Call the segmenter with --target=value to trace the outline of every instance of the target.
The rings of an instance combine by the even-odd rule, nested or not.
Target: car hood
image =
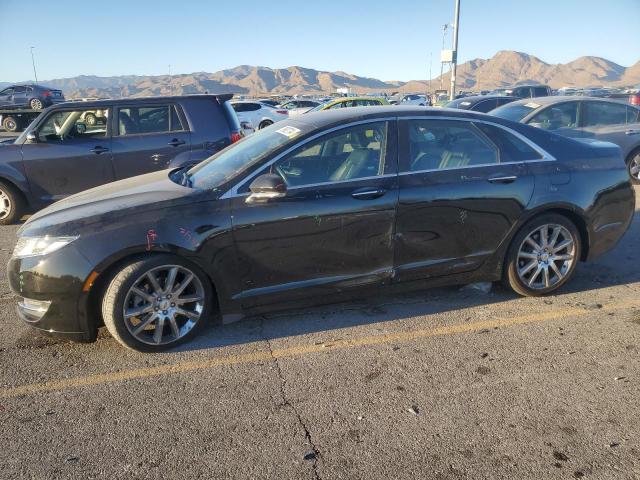
[[[40,231],[44,228],[56,225],[61,227],[66,226],[65,230],[87,226],[95,222],[100,223],[114,219],[120,219],[133,209],[138,210],[156,209],[166,207],[167,202],[174,205],[191,201],[190,197],[199,191],[175,183],[169,177],[170,170],[164,170],[130,178],[100,186],[68,197],[55,203],[31,216],[27,222],[20,228],[19,233]]]

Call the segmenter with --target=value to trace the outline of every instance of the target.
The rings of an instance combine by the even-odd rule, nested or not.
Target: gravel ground
[[[4,270],[0,274],[0,318],[4,333],[0,340],[0,470],[2,478],[179,478],[378,479],[401,478],[447,479],[640,478],[640,299],[640,262],[633,253],[640,240],[639,218],[615,250],[594,262],[580,265],[575,279],[557,295],[544,298],[521,298],[495,285],[490,293],[447,288],[255,317],[232,325],[209,328],[203,336],[178,351],[147,356],[123,349],[104,331],[95,344],[76,344],[37,335],[18,320]],[[17,227],[0,227],[0,262],[6,263],[11,253]]]

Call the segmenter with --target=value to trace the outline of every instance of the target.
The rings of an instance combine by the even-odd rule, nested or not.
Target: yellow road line
[[[352,339],[338,340],[323,344],[304,344],[292,347],[228,356],[209,359],[181,362],[169,365],[137,369],[50,381],[0,389],[0,398],[6,398],[76,388],[194,371],[229,365],[247,364],[277,358],[295,357],[315,353],[335,350],[396,342],[405,342],[425,338],[464,333],[523,324],[544,322],[572,316],[583,316],[594,312],[582,308],[573,307],[514,317],[497,319],[402,332],[362,337]],[[607,311],[640,307],[636,302],[627,302],[603,307]]]

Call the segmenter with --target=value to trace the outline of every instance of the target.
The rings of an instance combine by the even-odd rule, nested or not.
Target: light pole
[[[454,14],[453,35],[452,55],[451,72],[451,81],[450,96],[450,100],[455,100],[456,78],[457,58],[458,42],[459,20],[460,0],[455,0],[455,10]]]
[[[34,71],[35,83],[39,82],[38,81],[37,76],[35,63],[33,50],[34,50],[35,47],[33,46],[30,47],[32,61],[33,71]]]

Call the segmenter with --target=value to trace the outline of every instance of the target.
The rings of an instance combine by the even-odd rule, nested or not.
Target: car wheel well
[[[152,255],[166,255],[168,252],[138,252],[126,256],[115,261],[102,270],[90,290],[87,305],[89,322],[93,322],[96,328],[104,325],[104,321],[102,317],[102,298],[111,281],[124,266],[142,258]],[[218,292],[215,283],[206,270],[202,269],[207,277],[213,290],[214,310],[214,315],[219,312]],[[188,258],[180,257],[181,258],[190,261]]]
[[[630,152],[625,159],[625,163],[628,164],[635,155],[640,154],[640,145],[639,145]]]
[[[5,177],[0,177],[0,182],[5,184],[14,189],[17,194],[19,194],[24,203],[24,205],[28,207],[29,205],[27,198],[25,194],[19,187],[16,183],[9,179]]]
[[[270,120],[264,120],[262,121],[261,121],[258,127],[258,129],[260,129],[264,128],[273,124],[274,122]]]
[[[584,261],[588,258],[589,244],[589,237],[585,221],[578,213],[566,208],[551,208],[536,213],[535,215],[527,219],[527,222],[520,227],[523,228],[525,224],[538,217],[547,214],[557,214],[565,217],[575,225],[580,235],[580,239],[582,248],[580,261]],[[520,230],[519,228],[516,235]]]

